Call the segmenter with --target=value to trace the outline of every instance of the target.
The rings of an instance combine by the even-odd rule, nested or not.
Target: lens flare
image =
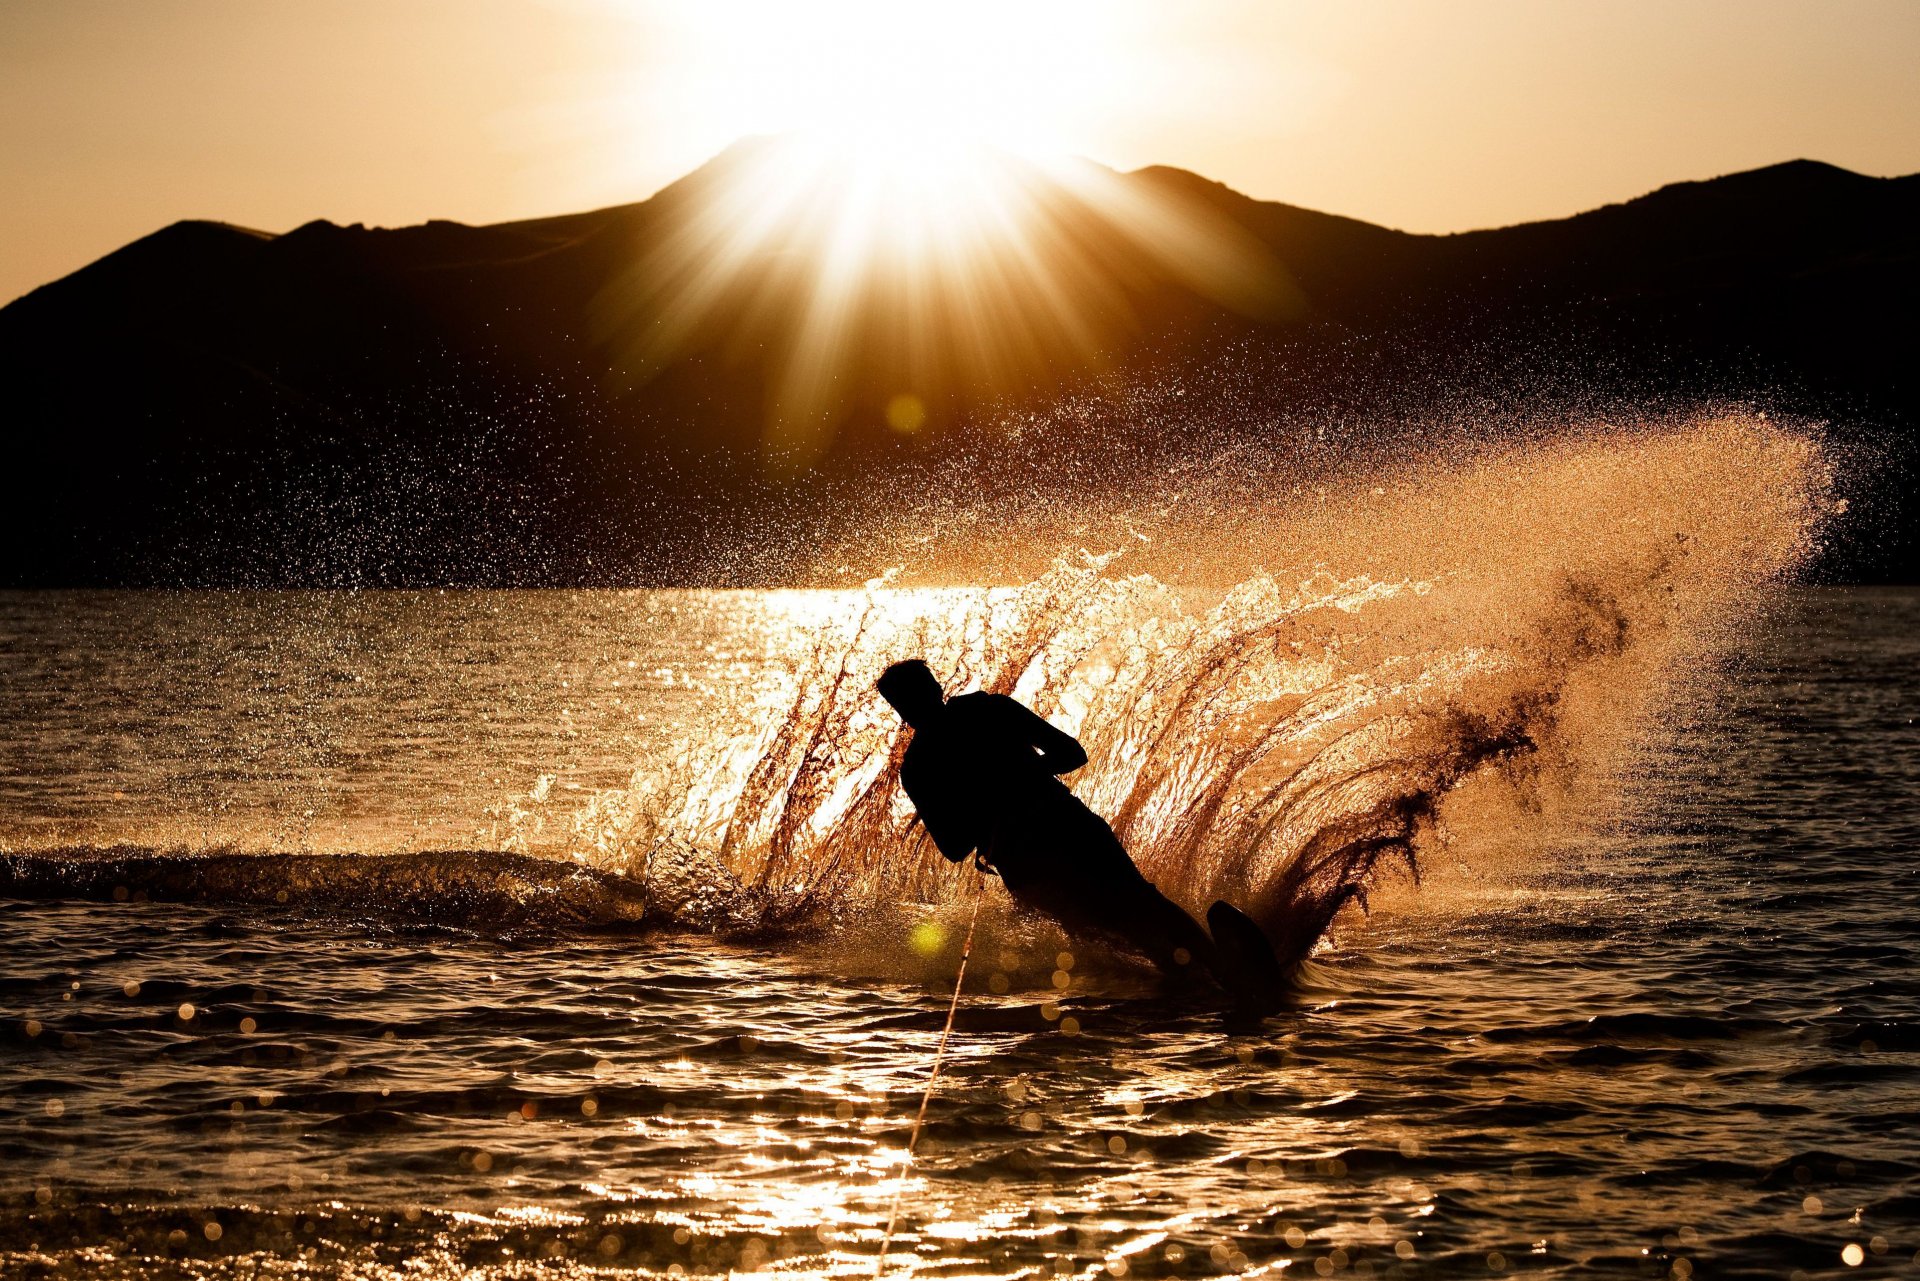
[[[764,460],[775,473],[797,473],[819,459],[845,423],[857,418],[908,436],[951,421],[969,410],[1099,369],[1140,332],[1140,303],[1156,291],[1186,290],[1268,322],[1300,313],[1300,295],[1269,249],[1190,186],[1153,173],[1120,175],[1087,161],[1034,159],[949,137],[906,137],[888,129],[786,135],[738,144],[661,198],[663,223],[648,224],[646,245],[597,299],[596,321],[621,383],[631,389],[692,356],[708,357],[723,368],[766,350],[774,354],[765,400]]]

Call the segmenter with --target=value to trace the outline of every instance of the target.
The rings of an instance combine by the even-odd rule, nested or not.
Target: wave
[[[372,918],[455,928],[508,930],[531,927],[640,925],[649,921],[647,887],[623,876],[553,860],[499,852],[424,852],[393,854],[178,853],[120,848],[0,853],[0,896],[37,899],[80,899],[107,902],[172,902],[288,909],[333,917]]]
[[[903,557],[858,591],[795,593],[782,644],[794,655],[780,688],[718,691],[720,719],[737,727],[641,763],[627,784],[578,801],[540,789],[504,807],[504,852],[308,855],[86,849],[0,856],[0,892],[38,897],[139,898],[275,906],[475,928],[669,925],[722,932],[783,931],[840,923],[897,930],[901,903],[946,913],[977,890],[928,843],[895,781],[906,735],[872,685],[888,662],[923,656],[953,690],[1011,693],[1083,740],[1091,762],[1069,781],[1165,892],[1197,912],[1219,897],[1243,907],[1295,964],[1319,945],[1342,910],[1427,865],[1534,857],[1559,832],[1605,819],[1649,729],[1693,696],[1810,551],[1834,506],[1830,467],[1817,441],[1757,418],[1720,418],[1653,430],[1620,431],[1314,481],[1237,453],[1167,473],[1117,506],[1068,503],[909,506],[873,543]],[[1025,585],[955,587],[931,581],[993,582],[1047,541],[1073,548]],[[994,887],[992,918],[1009,907]]]
[[[518,841],[643,880],[682,879],[689,896],[680,920],[771,928],[860,915],[901,900],[951,906],[969,892],[967,876],[939,859],[895,783],[906,735],[872,688],[888,662],[923,656],[950,689],[1011,693],[1080,737],[1091,758],[1071,786],[1112,824],[1150,879],[1194,911],[1221,897],[1248,910],[1292,963],[1307,957],[1345,906],[1360,903],[1391,869],[1418,875],[1424,859],[1538,849],[1557,829],[1601,813],[1650,725],[1671,713],[1764,611],[1772,590],[1809,554],[1832,504],[1832,474],[1817,442],[1758,418],[1722,418],[1656,431],[1615,432],[1314,486],[1262,471],[1241,454],[1168,474],[1166,493],[1135,493],[1120,514],[1074,509],[1082,534],[1123,522],[1127,546],[1061,556],[1047,573],[1017,589],[911,587],[916,565],[904,562],[794,629],[808,642],[787,689],[773,700],[733,709],[738,736],[692,743],[568,814],[531,801],[514,811]],[[953,526],[977,531],[973,581],[992,580],[1002,508],[913,512],[943,573],[955,573]],[[911,547],[906,527],[882,541]]]

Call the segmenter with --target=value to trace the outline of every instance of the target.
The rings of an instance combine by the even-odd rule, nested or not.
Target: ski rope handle
[[[946,1020],[937,1045],[931,1070],[908,1141],[905,1159],[896,1180],[887,1222],[873,1274],[877,1279],[882,1274],[891,1240],[896,1228],[901,1199],[943,1060],[955,1020],[980,908],[981,895],[976,881],[976,891]]]

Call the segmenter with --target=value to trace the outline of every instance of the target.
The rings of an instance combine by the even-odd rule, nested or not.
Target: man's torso
[[[1105,823],[1047,771],[1019,728],[1026,711],[1005,696],[977,693],[951,698],[936,723],[916,729],[901,766],[901,783],[945,856],[955,860],[978,848],[995,864],[1011,887],[1038,876],[1090,870],[1093,864],[1109,865],[1116,853],[1129,872],[1133,868]]]

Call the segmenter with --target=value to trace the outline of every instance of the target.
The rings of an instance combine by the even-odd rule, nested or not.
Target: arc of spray
[[[886,1226],[873,1274],[877,1278],[882,1275],[890,1243],[895,1230],[902,1194],[913,1163],[914,1155],[952,1031],[974,937],[982,896],[979,892],[980,878],[976,872],[971,912],[947,1015],[936,1049],[931,1069],[909,1137],[905,1159],[896,1180]]]

